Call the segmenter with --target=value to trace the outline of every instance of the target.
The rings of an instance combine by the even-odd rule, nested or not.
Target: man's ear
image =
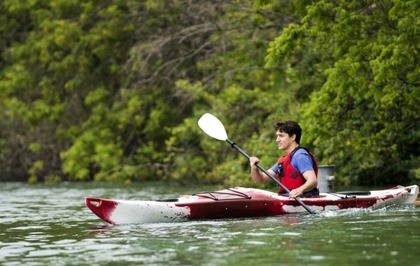
[[[294,135],[291,135],[291,139],[294,141],[296,141],[296,134],[292,134]]]

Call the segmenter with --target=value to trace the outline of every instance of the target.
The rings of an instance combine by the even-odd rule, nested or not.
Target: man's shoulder
[[[293,167],[302,173],[308,170],[313,170],[313,163],[314,161],[308,151],[304,148],[300,148],[295,151],[291,161]]]
[[[305,156],[310,155],[308,150],[307,149],[303,147],[299,147],[294,153],[293,156],[299,156],[303,155]]]
[[[291,161],[296,162],[306,162],[308,163],[313,161],[313,159],[311,155],[307,149],[302,147],[301,147],[295,151],[291,158]]]

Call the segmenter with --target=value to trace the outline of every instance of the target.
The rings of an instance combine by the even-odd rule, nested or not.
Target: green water
[[[149,199],[172,198],[181,194],[208,191],[210,187],[178,187],[155,184],[142,185],[72,184],[52,186],[33,186],[9,183],[0,185],[0,193],[2,200],[0,207],[0,265],[10,266],[17,265],[277,265],[420,265],[420,208],[413,206],[375,210],[327,212],[314,215],[304,214],[265,218],[137,225],[112,226],[100,220],[84,206],[84,196],[126,199]]]

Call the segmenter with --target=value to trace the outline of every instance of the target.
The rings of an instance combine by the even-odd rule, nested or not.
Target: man
[[[283,185],[290,190],[289,197],[293,198],[301,196],[311,196],[320,194],[317,188],[317,178],[318,166],[315,158],[307,149],[300,146],[300,141],[302,130],[298,123],[291,121],[285,121],[275,123],[276,136],[277,134],[276,140],[279,149],[285,151],[287,155],[279,158],[278,162],[270,169],[267,172],[280,180]],[[253,179],[256,183],[261,183],[271,179],[264,173],[259,171],[256,165],[260,160],[256,157],[250,157],[251,175]],[[286,192],[279,186],[279,193],[286,194]]]

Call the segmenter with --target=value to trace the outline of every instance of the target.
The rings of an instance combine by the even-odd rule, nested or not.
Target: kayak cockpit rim
[[[252,199],[252,197],[244,193],[234,189],[230,188],[229,188],[225,190],[227,190],[230,192],[222,191],[205,192],[201,193],[194,194],[192,195],[210,199],[217,201],[222,200],[228,200],[247,199]],[[220,198],[216,195],[233,196],[232,198]]]
[[[249,195],[243,192],[230,188],[227,189],[227,191],[210,191],[197,193],[189,195],[184,195],[184,197],[187,196],[195,196],[203,198],[207,198],[216,201],[234,200],[243,199],[252,199],[252,196]],[[154,201],[161,202],[178,202],[179,198],[175,199],[162,199],[156,200]],[[223,196],[228,196],[228,198],[224,197],[220,197]]]

